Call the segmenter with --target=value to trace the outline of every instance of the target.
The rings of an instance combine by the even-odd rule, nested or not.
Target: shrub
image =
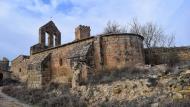
[[[166,99],[166,101],[161,103],[159,106],[160,107],[190,107],[190,99],[183,99],[181,100],[167,101]]]
[[[27,89],[27,87],[23,86],[14,86],[16,85],[5,86],[2,91],[8,95],[16,98],[20,100],[29,104],[35,105],[39,105],[43,107],[86,107],[86,104],[84,100],[80,99],[80,97],[76,95],[71,94],[70,91],[70,86],[68,85],[59,84],[55,83],[51,83],[42,89]],[[58,91],[62,93],[59,94],[55,94],[54,91]]]
[[[84,100],[80,100],[80,98],[76,96],[72,95],[62,95],[62,96],[51,98],[42,100],[40,106],[43,107],[87,107],[87,106]]]
[[[169,52],[168,59],[167,65],[168,64],[170,66],[174,66],[178,63],[180,62],[179,59],[179,58],[176,52]]]

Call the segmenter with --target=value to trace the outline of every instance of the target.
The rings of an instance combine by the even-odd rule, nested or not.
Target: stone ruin
[[[104,73],[106,71],[111,71],[114,69],[118,69],[126,67],[131,67],[140,64],[145,64],[145,60],[147,59],[147,49],[143,49],[143,37],[137,34],[125,33],[99,34],[101,35],[91,36],[90,32],[91,30],[89,26],[79,25],[75,30],[75,39],[71,42],[65,44],[61,44],[61,33],[56,26],[53,21],[51,21],[39,28],[39,43],[30,47],[30,55],[20,55],[11,62],[11,69],[9,66],[9,61],[7,58],[3,58],[0,62],[0,81],[6,77],[6,71],[10,70],[9,75],[11,73],[13,77],[23,83],[27,83],[28,88],[41,88],[47,85],[52,82],[71,84],[73,88],[79,85],[92,83],[97,75]],[[171,52],[176,52],[173,56],[178,57],[179,61],[186,62],[190,61],[190,47],[176,47],[174,48],[156,48],[152,49],[153,53],[153,57],[158,59],[156,63],[160,64],[167,59]]]
[[[91,83],[96,75],[103,73],[104,71],[117,68],[121,68],[129,66],[133,66],[140,63],[144,65],[143,41],[143,37],[139,35],[127,33],[107,34],[103,34],[95,36],[91,36],[90,33],[91,30],[89,26],[79,25],[75,30],[75,40],[69,43],[63,44],[61,46],[61,33],[55,25],[53,21],[51,21],[39,28],[39,43],[35,45],[30,48],[30,56],[21,55],[13,60],[12,63],[11,70],[14,76],[18,78],[21,82],[26,82],[29,88],[41,88],[51,82],[55,82],[62,83],[72,84],[73,87],[77,87],[78,85]],[[48,37],[46,41],[46,36]]]
[[[2,60],[0,60],[0,81],[4,79],[11,77],[10,76],[9,67],[10,69],[9,64],[9,60],[5,57],[4,56]]]

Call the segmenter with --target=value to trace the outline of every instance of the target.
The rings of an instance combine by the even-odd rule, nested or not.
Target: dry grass
[[[101,71],[100,70],[101,74],[97,75],[94,76],[94,84],[100,84],[113,82],[115,81],[128,79],[133,80],[138,79],[147,78],[147,74],[150,72],[145,71],[145,70],[133,67],[128,67],[126,68],[117,69],[107,70]]]
[[[51,84],[43,89],[28,89],[24,86],[16,86],[12,85],[8,86],[5,86],[2,91],[8,95],[16,98],[23,102],[34,105],[37,105],[41,107],[86,107],[86,103],[82,99],[81,100],[79,96],[71,94],[70,91],[70,87],[66,85],[62,85],[54,83],[51,83]]]

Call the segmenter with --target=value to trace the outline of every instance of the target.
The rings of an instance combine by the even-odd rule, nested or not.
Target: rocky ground
[[[127,68],[113,71],[112,73],[108,73],[102,76],[98,79],[92,83],[87,85],[83,85],[73,89],[66,86],[56,84],[52,84],[44,89],[40,90],[23,90],[23,86],[17,86],[5,87],[4,92],[10,95],[28,103],[32,104],[36,104],[43,107],[83,107],[87,106],[92,107],[189,107],[190,105],[190,63],[184,63],[178,65],[174,67],[169,67],[166,65],[159,65],[153,66],[145,65],[147,66],[138,65],[134,68]]]
[[[173,101],[177,101],[180,106],[179,107],[183,106],[181,101],[185,101],[189,99],[190,93],[190,67],[188,63],[184,64],[173,67],[169,67],[165,65],[159,65],[151,67],[152,66],[138,66],[137,65],[135,69],[130,69],[122,71],[116,71],[114,75],[107,76],[100,80],[98,84],[87,86],[82,86],[75,89],[71,91],[80,96],[81,96],[89,103],[87,104],[95,107],[98,106],[113,106],[111,105],[118,106],[124,106],[128,105],[133,106],[151,106],[155,107],[160,106],[166,106],[167,104],[171,105],[175,103],[177,103]],[[189,103],[185,103],[185,104],[190,106]]]

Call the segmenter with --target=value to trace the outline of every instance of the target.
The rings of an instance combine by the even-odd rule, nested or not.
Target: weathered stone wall
[[[27,71],[28,71],[28,75],[27,82],[28,88],[42,88],[42,86],[48,85],[48,84],[51,80],[51,64],[50,60],[51,58],[51,54],[47,53],[49,54],[41,55],[39,54],[34,57],[34,56],[30,58],[30,60]]]
[[[139,36],[131,34],[114,34],[110,35],[104,36],[102,38],[101,44],[102,42],[102,53],[103,59],[102,57],[104,68],[107,69],[120,68],[130,66],[132,66],[136,64],[140,63],[144,64],[143,47],[143,38]]]
[[[11,67],[10,71],[12,71],[13,78],[16,79],[20,80],[22,82],[26,82],[26,81],[28,77],[28,73],[27,69],[29,60],[29,56],[25,56],[21,55],[19,56],[12,61],[11,63]]]
[[[2,60],[0,60],[0,81],[4,79],[12,78],[11,77],[11,72],[9,70],[10,66],[9,68],[9,60],[5,57],[4,56]]]
[[[145,58],[146,62],[151,62],[151,64],[160,64],[165,63],[172,59],[174,60],[174,58],[175,58],[177,62],[185,62],[190,61],[190,48],[188,47],[176,47],[172,48],[152,48],[151,51],[152,55],[150,55],[152,56],[148,55],[148,49],[145,49],[145,56],[146,56]],[[147,61],[149,60],[155,60],[153,61]],[[152,57],[154,58],[149,58]]]
[[[11,77],[11,72],[9,71],[0,70],[0,81],[3,80],[12,78]]]
[[[51,53],[51,72],[52,80],[54,81],[63,83],[64,82],[71,82],[72,76],[72,71],[70,63],[70,59],[69,58],[72,51],[75,47],[80,47],[80,46],[93,41],[93,38],[89,38],[89,39],[84,40],[71,43],[63,45],[59,47],[54,48],[38,53],[37,53],[33,55],[31,55],[31,58],[37,56],[37,55],[41,55],[49,53]]]
[[[5,57],[4,56],[2,60],[0,60],[0,70],[7,71],[9,71],[9,60]]]
[[[29,74],[28,75],[29,81],[28,79],[27,84],[28,88],[42,88],[42,76],[41,72],[31,71],[27,73]]]

